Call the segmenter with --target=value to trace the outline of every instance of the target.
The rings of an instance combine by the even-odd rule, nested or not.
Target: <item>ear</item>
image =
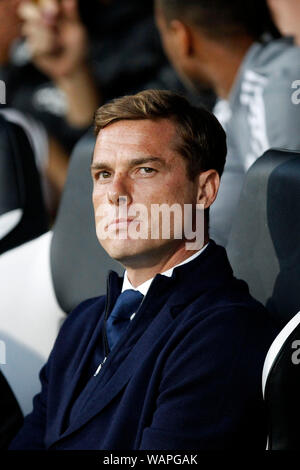
[[[175,19],[170,21],[169,28],[170,32],[173,37],[173,43],[177,54],[182,57],[187,57],[192,55],[194,51],[194,36],[190,27],[184,23],[179,20]]]
[[[213,169],[211,169],[200,173],[198,177],[198,183],[197,204],[203,204],[205,209],[211,206],[217,196],[218,191],[220,184],[220,177],[217,171]]]

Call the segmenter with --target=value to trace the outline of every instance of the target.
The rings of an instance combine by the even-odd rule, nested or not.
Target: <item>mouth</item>
[[[107,229],[108,231],[123,230],[127,230],[130,224],[131,223],[135,220],[135,222],[139,222],[132,218],[120,218],[114,220],[107,225]]]

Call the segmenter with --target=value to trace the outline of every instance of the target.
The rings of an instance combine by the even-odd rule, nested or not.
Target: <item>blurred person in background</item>
[[[32,64],[22,65],[22,69],[30,67],[30,71],[24,74],[24,81],[18,81],[18,85],[13,94],[12,103],[19,109],[28,111],[36,118],[42,122],[55,145],[55,149],[51,153],[49,168],[50,177],[61,193],[64,184],[68,163],[68,157],[79,138],[84,135],[91,125],[95,110],[103,103],[117,96],[149,88],[160,88],[184,91],[177,76],[169,64],[162,50],[158,34],[154,24],[152,0],[142,2],[135,0],[128,2],[117,0],[42,0],[38,2],[23,0],[19,9],[26,48]],[[210,109],[213,105],[214,99],[211,93],[204,92],[200,101]]]
[[[54,218],[65,179],[68,162],[68,154],[58,140],[53,137],[37,114],[31,112],[30,100],[32,91],[43,81],[45,81],[45,76],[38,71],[30,61],[21,41],[22,23],[18,12],[25,0],[1,0],[0,5],[0,16],[2,23],[0,30],[0,72],[1,88],[0,113],[7,121],[21,126],[30,141],[35,157],[37,167],[39,171],[45,200],[50,217]]]
[[[210,226],[213,239],[226,246],[245,174],[249,168],[267,149],[273,147],[300,150],[300,106],[295,105],[292,99],[292,84],[300,75],[300,52],[291,39],[280,38],[280,34],[273,22],[266,1],[261,0],[240,2],[239,0],[200,0],[196,2],[192,0],[156,0],[156,18],[165,50],[182,80],[195,90],[204,85],[213,89],[219,99],[213,110],[226,131],[228,148],[227,160],[218,198],[210,213]]]
[[[48,158],[46,168],[46,180],[51,192],[50,210],[54,219],[66,176],[70,153],[78,140],[89,129],[95,111],[100,104],[122,94],[131,93],[147,88],[163,88],[186,92],[163,53],[153,19],[153,1],[149,0],[142,3],[136,0],[125,2],[118,0],[42,0],[38,1],[20,0],[4,0],[11,9],[3,14],[7,21],[15,21],[19,28],[9,28],[12,38],[7,49],[5,66],[0,70],[0,79],[6,80],[8,105],[30,114],[44,126],[49,138]],[[205,90],[200,97],[200,102],[211,109],[214,102],[214,94]],[[23,40],[20,36],[20,23],[17,17],[17,8],[22,24]],[[190,95],[194,102],[199,99],[194,95]]]
[[[270,9],[275,23],[283,36],[292,36],[294,39],[296,45],[300,46],[300,4],[299,0],[267,0]]]
[[[23,23],[22,29],[31,58],[38,70],[48,77],[48,82],[41,85],[40,89],[34,89],[32,95],[28,97],[32,112],[40,118],[63,145],[69,150],[90,125],[95,111],[100,104],[117,96],[151,87],[183,89],[176,76],[168,64],[161,48],[153,19],[153,2],[148,0],[142,3],[136,0],[125,2],[118,0],[43,0],[35,3],[25,0],[19,10]],[[60,126],[57,125],[60,118]]]
[[[23,0],[2,0],[0,3],[0,17],[2,21],[0,31],[0,78],[1,82],[0,97],[0,114],[4,119],[10,123],[15,124],[21,127],[28,139],[34,154],[36,165],[40,173],[45,197],[49,210],[51,212],[52,198],[52,191],[47,176],[47,170],[49,163],[49,151],[54,148],[52,141],[48,139],[44,126],[27,113],[27,108],[21,112],[12,106],[12,99],[16,85],[22,86],[22,80],[23,76],[17,76],[15,68],[11,62],[11,58],[16,42],[21,34],[21,21],[18,14],[18,10]]]

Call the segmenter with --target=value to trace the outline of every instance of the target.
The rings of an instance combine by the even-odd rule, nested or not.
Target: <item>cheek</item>
[[[100,202],[99,199],[99,194],[94,191],[93,190],[92,198],[92,202],[94,207],[94,211],[96,209]]]
[[[94,209],[94,213],[96,221],[97,223],[101,217],[98,215],[101,213],[100,209],[105,203],[105,198],[103,193],[99,191],[95,190],[94,189],[92,197],[92,201]]]
[[[107,196],[108,188],[107,189],[106,185],[102,185],[95,183],[93,188],[92,197],[93,205],[102,203],[107,200]]]
[[[166,198],[178,201],[179,203],[184,201],[189,193],[190,193],[191,185],[185,174],[185,169],[180,167],[177,173],[172,175],[174,176],[166,181],[163,187],[163,193]]]

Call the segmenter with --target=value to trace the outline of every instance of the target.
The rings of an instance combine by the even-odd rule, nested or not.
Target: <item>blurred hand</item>
[[[25,0],[21,4],[18,11],[19,15],[23,22],[22,31],[32,55],[32,60],[39,69],[55,81],[66,78],[72,78],[86,62],[88,53],[88,37],[87,32],[79,17],[77,0],[40,0],[40,2],[35,3],[31,1]]]

